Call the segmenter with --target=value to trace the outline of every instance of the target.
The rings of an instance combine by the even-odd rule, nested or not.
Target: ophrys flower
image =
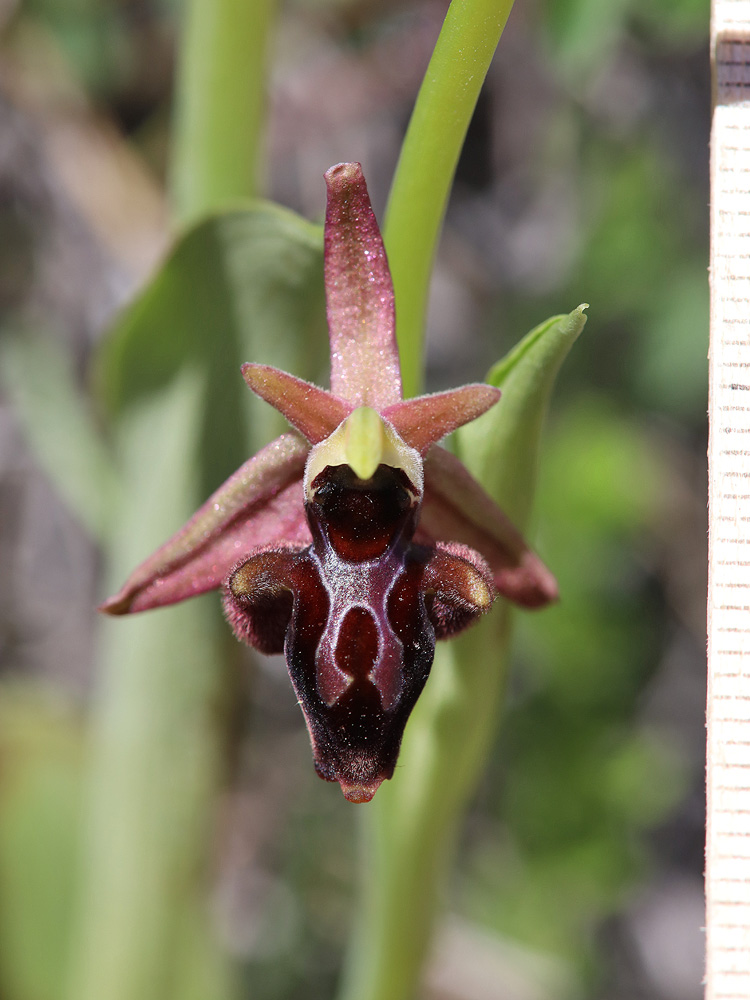
[[[119,593],[101,605],[109,614],[123,614],[163,606],[222,586],[227,617],[238,637],[264,653],[285,653],[290,675],[309,728],[317,773],[338,782],[349,801],[369,801],[383,780],[392,776],[407,719],[430,673],[435,640],[452,636],[490,608],[497,592],[520,604],[536,608],[557,597],[555,581],[518,532],[455,456],[436,444],[446,434],[482,414],[499,400],[500,391],[481,383],[411,400],[402,400],[392,283],[383,246],[359,164],[340,164],[327,171],[328,201],[325,229],[325,281],[331,353],[330,392],[260,363],[242,365],[248,386],[282,412],[295,430],[278,438],[243,465],[167,543],[136,569]]]

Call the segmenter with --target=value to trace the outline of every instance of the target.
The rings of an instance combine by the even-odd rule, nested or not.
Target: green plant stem
[[[434,255],[459,155],[487,71],[513,5],[513,0],[452,0],[418,96],[404,142],[392,186],[385,219],[384,238],[394,282],[398,322],[398,334],[405,396],[415,395],[421,388],[422,354],[428,293]]]
[[[430,677],[406,729],[398,769],[392,781],[384,783],[372,804],[363,808],[366,852],[362,866],[362,908],[344,972],[342,1000],[411,1000],[416,995],[421,968],[428,949],[438,903],[465,805],[474,791],[497,726],[504,693],[512,619],[511,607],[501,601],[485,619],[450,643],[439,643]],[[581,307],[568,316],[555,317],[531,332],[490,374],[489,381],[503,389],[503,404],[458,432],[459,456],[522,530],[529,523],[542,424],[557,370],[586,322]]]
[[[259,154],[265,114],[267,51],[277,0],[188,0],[177,82],[175,127],[173,141],[172,194],[177,221],[184,226],[209,211],[240,198],[254,197],[258,192],[261,158]]]
[[[382,786],[364,819],[365,845],[363,899],[353,946],[346,963],[341,1000],[411,1000],[416,994],[421,971],[429,947],[443,879],[453,853],[458,817],[462,814],[488,752],[505,685],[507,654],[511,629],[511,610],[506,606],[457,639],[439,647],[428,684],[412,716],[399,763],[400,780]],[[488,649],[492,650],[491,666],[488,670]]]

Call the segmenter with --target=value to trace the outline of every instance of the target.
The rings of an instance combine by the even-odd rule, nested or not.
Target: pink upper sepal
[[[325,281],[331,357],[331,391],[356,406],[365,405],[381,410],[401,399],[400,365],[395,335],[395,312],[393,286],[383,243],[370,201],[360,163],[341,163],[330,168],[325,175],[328,194],[325,227]]]
[[[134,571],[119,592],[104,602],[99,610],[114,615],[121,615],[177,602],[220,586],[237,560],[256,546],[258,537],[269,543],[279,540],[305,545],[311,540],[303,509],[302,476],[309,447],[297,434],[283,434],[241,466],[202,506],[185,526]]]
[[[520,532],[471,475],[460,460],[442,447],[436,447],[425,458],[425,489],[419,527],[425,538],[458,542],[478,551],[490,565],[496,589],[508,599],[527,608],[538,608],[558,599],[558,588],[555,578],[530,548]]]
[[[500,389],[484,384],[471,384],[456,389],[401,401],[390,406],[383,412],[383,416],[390,421],[406,443],[424,455],[431,446],[458,428],[480,416],[499,401],[501,394]]]

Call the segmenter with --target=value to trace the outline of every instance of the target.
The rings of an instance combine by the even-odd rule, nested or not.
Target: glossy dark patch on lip
[[[402,470],[381,464],[370,480],[360,480],[348,465],[328,466],[311,483],[311,498],[306,505],[308,519],[315,536],[315,530],[326,536],[337,555],[352,562],[373,559],[383,554],[398,532],[404,528],[414,507],[413,497],[414,488]]]

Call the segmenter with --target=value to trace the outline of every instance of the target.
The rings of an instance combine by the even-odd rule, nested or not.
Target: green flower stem
[[[254,197],[258,192],[261,158],[259,154],[265,115],[268,41],[278,0],[189,0],[177,79],[176,116],[173,145],[172,192],[176,217],[182,226],[211,210],[240,198]]]
[[[421,970],[428,951],[444,877],[452,856],[458,824],[489,748],[504,690],[511,615],[506,605],[459,638],[439,648],[428,684],[410,719],[396,777],[379,790],[365,817],[364,892],[357,930],[344,972],[342,1000],[411,1000],[417,993]],[[489,670],[487,650],[492,649],[492,664]]]
[[[422,353],[428,293],[434,255],[459,155],[487,71],[513,5],[513,0],[453,0],[449,9],[419,93],[404,142],[393,182],[385,218],[384,238],[393,277],[398,315],[398,334],[405,396],[416,395],[421,387]]]
[[[344,975],[342,1000],[411,1000],[417,994],[420,972],[429,944],[438,903],[465,805],[473,793],[497,727],[504,693],[512,618],[510,607],[501,600],[491,614],[454,641],[439,644],[430,678],[408,724],[396,775],[381,787],[364,814],[366,855],[363,864],[362,909]],[[558,369],[586,322],[581,307],[568,316],[555,317],[534,330],[491,372],[487,380],[503,389],[502,403],[458,433],[459,455],[478,479],[522,529],[530,518],[542,423]]]

